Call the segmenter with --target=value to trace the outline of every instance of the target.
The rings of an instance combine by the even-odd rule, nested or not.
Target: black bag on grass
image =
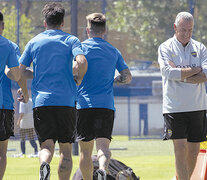
[[[113,159],[111,159],[109,165],[108,170],[109,168],[110,175],[107,174],[107,180],[139,180],[140,178],[136,176],[132,169],[123,163],[117,160]],[[97,180],[98,178],[96,174],[96,170],[97,170],[99,166],[98,161],[96,156],[92,156],[93,164],[94,165],[93,180]],[[72,179],[73,180],[81,180],[83,179],[82,174],[79,168],[74,175]]]

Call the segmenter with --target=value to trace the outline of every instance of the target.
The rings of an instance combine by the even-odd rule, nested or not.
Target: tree
[[[3,34],[3,36],[14,42],[18,41],[17,40],[16,32],[17,32],[16,12],[16,10],[14,6],[5,6],[4,8],[3,6],[2,12],[4,15],[5,28]],[[26,44],[33,36],[32,30],[33,30],[31,23],[31,20],[24,15],[26,14],[21,14],[20,19],[20,43],[19,45],[21,50],[23,51]]]
[[[195,24],[193,35],[193,37],[197,40],[201,42],[207,46],[207,23],[206,25],[207,14],[206,10],[207,2],[206,0],[198,0],[200,1],[196,1],[195,12],[194,14]]]
[[[148,60],[157,60],[157,50],[159,45],[164,41],[173,35],[173,25],[176,14],[181,11],[188,11],[188,5],[187,0],[133,0],[113,0],[112,3],[108,3],[108,7],[107,14],[108,19],[109,29],[114,30],[118,32],[127,33],[128,37],[127,46],[129,54],[133,54],[135,59]]]

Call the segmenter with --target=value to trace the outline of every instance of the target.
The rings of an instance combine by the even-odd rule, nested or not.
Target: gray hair
[[[181,19],[184,19],[185,20],[194,22],[194,18],[193,18],[192,14],[191,14],[188,12],[181,12],[177,14],[174,24],[177,26],[179,25]]]

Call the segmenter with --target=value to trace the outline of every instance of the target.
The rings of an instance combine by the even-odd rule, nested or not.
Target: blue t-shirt
[[[78,88],[77,103],[77,109],[92,108],[105,108],[115,110],[114,104],[113,85],[115,72],[116,68],[119,72],[129,67],[126,64],[119,51],[105,40],[101,38],[91,38],[86,40],[82,44],[83,50],[85,54],[86,58],[88,62],[88,69],[85,75],[81,84]]]
[[[33,107],[48,106],[68,106],[75,107],[76,91],[76,86],[75,82],[73,78],[72,69],[72,61],[74,57],[83,53],[81,44],[78,38],[62,31],[63,30],[46,30],[35,37],[28,42],[22,55],[20,58],[20,63],[28,67],[33,61],[33,72],[32,91],[32,95]]]
[[[3,108],[6,109],[10,109],[10,110],[14,109],[13,102],[14,104],[14,101],[11,89],[11,81],[4,73],[2,82],[3,86],[2,85],[3,93]],[[11,42],[13,46],[15,49],[16,54],[18,59],[19,59],[20,55],[21,56],[19,48],[15,43]],[[18,64],[20,63],[16,62],[16,66],[20,65]]]
[[[8,68],[10,68],[15,67],[19,65],[18,62],[18,58],[14,48],[13,43],[9,40],[0,35],[0,109],[4,108],[3,107],[3,88],[2,90],[3,79],[5,67],[7,64]]]

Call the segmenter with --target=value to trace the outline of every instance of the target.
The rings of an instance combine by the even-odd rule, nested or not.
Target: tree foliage
[[[17,26],[16,15],[17,17],[16,8],[13,6],[6,6],[1,10],[4,15],[5,29],[4,28],[3,36],[14,42],[17,42],[17,34],[16,36],[17,30]],[[23,14],[21,14],[20,19],[20,31],[19,36],[20,42],[19,46],[22,51],[24,50],[24,47],[26,44],[33,36],[32,30],[33,30],[31,23],[31,20]]]
[[[207,47],[207,25],[206,21],[207,17],[207,10],[206,12],[207,1],[205,0],[198,0],[200,1],[196,1],[195,11],[194,15],[195,23],[194,31],[194,35],[193,35],[196,40],[200,41],[206,45]]]
[[[188,4],[187,0],[133,0],[114,0],[110,1],[107,13],[109,29],[114,30],[119,32],[123,32],[128,34],[129,41],[125,43],[127,43],[128,53],[132,53],[136,55],[135,58],[145,60],[157,60],[157,49],[160,44],[161,43],[173,35],[173,25],[175,16],[178,12],[183,11],[188,11]]]

